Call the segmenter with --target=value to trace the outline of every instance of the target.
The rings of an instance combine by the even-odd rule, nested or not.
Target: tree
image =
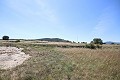
[[[101,44],[102,46],[103,42],[100,38],[94,38],[93,41],[94,44]]]
[[[9,40],[9,36],[3,36],[2,39],[5,40]]]

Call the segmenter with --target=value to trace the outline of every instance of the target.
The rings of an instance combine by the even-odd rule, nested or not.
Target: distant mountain
[[[58,38],[44,38],[40,39],[36,39],[42,41],[43,41],[56,42],[71,42],[71,41]]]
[[[120,42],[116,42],[108,41],[103,43],[107,44],[120,44]]]

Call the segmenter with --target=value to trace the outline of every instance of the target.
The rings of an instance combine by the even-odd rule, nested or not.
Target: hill
[[[108,41],[103,43],[107,44],[120,44],[120,42],[116,42]]]
[[[56,42],[71,42],[71,41],[58,38],[44,38],[40,39],[36,39],[42,41],[43,41]]]

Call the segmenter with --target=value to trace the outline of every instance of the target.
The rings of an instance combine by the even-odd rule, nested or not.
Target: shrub
[[[91,44],[87,44],[86,43],[85,48],[93,49],[97,49],[95,48],[101,49],[103,47],[101,45],[97,44],[97,45],[90,43]]]
[[[15,42],[20,42],[20,40],[16,40]]]
[[[97,43],[96,48],[100,48],[101,50],[102,46],[101,46],[98,44]]]
[[[86,46],[84,47],[92,49],[96,49],[96,46],[93,44],[86,44]]]

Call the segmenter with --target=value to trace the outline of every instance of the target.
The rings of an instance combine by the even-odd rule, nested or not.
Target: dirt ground
[[[21,51],[24,49],[20,48],[19,49],[15,47],[0,47],[0,69],[9,69],[17,66],[18,65],[22,64],[24,61],[30,57],[27,53],[27,55],[23,52]]]

